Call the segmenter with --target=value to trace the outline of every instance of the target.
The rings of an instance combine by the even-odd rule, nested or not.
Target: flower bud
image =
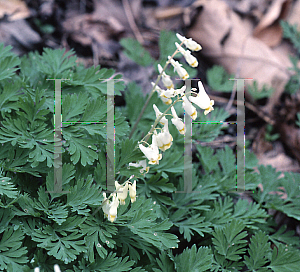
[[[173,106],[172,105],[171,109],[173,117],[171,120],[172,122],[176,127],[180,133],[181,134],[185,134],[185,125],[182,121],[181,118],[178,117],[175,110]]]
[[[187,113],[189,115],[190,115],[193,120],[195,120],[197,117],[197,113],[196,109],[186,97],[187,96],[184,96],[182,97],[183,101],[182,106]]]
[[[174,71],[176,71],[180,78],[184,80],[188,78],[189,76],[186,70],[182,67],[181,68],[182,64],[181,64],[177,61],[176,61],[169,56],[168,57],[168,58],[170,62],[174,68]]]
[[[164,94],[164,90],[162,90],[157,84],[154,90],[157,91],[157,92],[161,99],[163,103],[167,104],[168,105],[172,103],[172,99],[164,97],[163,92]],[[156,84],[152,82],[151,83],[153,87]]]
[[[192,67],[196,67],[198,66],[198,62],[196,58],[192,55],[191,56],[191,52],[188,50],[184,50],[176,41],[175,44],[180,53],[183,55],[188,64]]]
[[[187,39],[186,37],[182,36],[178,33],[176,33],[177,38],[189,49],[193,51],[198,51],[202,49],[201,45],[191,39],[192,38]]]
[[[162,114],[159,110],[155,104],[153,104],[153,108],[154,108],[156,114],[156,118],[159,118]],[[163,116],[160,121],[161,124],[163,125],[168,122],[165,116]]]
[[[162,77],[162,81],[165,87],[169,89],[174,88],[174,85],[171,79],[171,77],[164,72],[163,73],[162,72],[163,70],[162,66],[159,63],[158,65],[158,69],[160,74],[162,73]]]

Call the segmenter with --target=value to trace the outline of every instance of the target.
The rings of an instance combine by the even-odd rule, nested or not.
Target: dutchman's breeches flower
[[[188,78],[189,76],[187,72],[178,61],[176,61],[169,56],[168,57],[168,58],[170,62],[174,68],[174,71],[176,71],[180,78],[184,80]]]
[[[158,117],[162,116],[162,114],[159,110],[155,104],[153,104],[153,108],[154,108],[156,114],[156,118],[160,118]],[[168,121],[165,116],[163,116],[160,121],[161,124],[164,125],[168,122]]]
[[[178,95],[183,96],[186,89],[186,86],[185,85],[179,89],[177,89],[175,90],[175,94]]]
[[[162,94],[163,94],[164,90],[163,90],[158,86],[156,85],[155,90],[157,92],[161,99],[163,103],[167,104],[168,105],[172,103],[172,99],[164,97]],[[155,84],[156,83],[151,82],[152,86],[154,86]]]
[[[136,180],[134,180],[133,184],[129,184],[129,194],[131,199],[131,203],[135,202],[136,200]]]
[[[172,122],[176,127],[180,133],[181,134],[185,134],[185,125],[182,121],[181,118],[178,117],[175,110],[173,106],[172,105],[171,109],[173,117],[171,120]]]
[[[163,70],[162,66],[159,63],[158,65],[158,69],[160,74],[162,73],[162,81],[165,87],[168,89],[174,88],[174,85],[171,79],[171,77],[164,72],[163,73],[162,72]]]
[[[175,90],[173,89],[170,89],[166,90],[165,91],[163,90],[160,96],[161,97],[167,98],[168,99],[175,96],[176,94]]]
[[[106,194],[107,193],[103,193],[103,197],[104,197],[102,204],[102,209],[104,213],[104,215],[108,218],[109,213],[110,209],[110,200],[107,199]]]
[[[113,200],[111,203],[106,197],[106,193],[103,193],[103,197],[104,197],[102,204],[102,209],[106,217],[112,222],[114,222],[114,221],[117,216],[117,209],[119,205],[119,201],[118,198],[114,192],[113,196]]]
[[[164,126],[163,130],[158,135],[155,130],[154,133],[155,137],[156,135],[156,141],[159,148],[163,151],[164,151],[170,148],[172,144],[173,138],[171,134],[169,133],[168,126],[168,121]]]
[[[202,109],[205,109],[204,114],[206,115],[213,110],[214,100],[210,100],[210,99],[205,90],[201,81],[198,81],[199,92],[196,97],[191,96],[190,95],[189,100],[198,106]]]
[[[202,49],[201,45],[191,39],[192,38],[187,39],[187,38],[183,36],[178,33],[176,33],[177,38],[189,49],[192,51],[198,51]]]
[[[184,50],[176,41],[175,44],[180,53],[183,55],[187,63],[192,67],[196,67],[198,66],[198,62],[196,58],[192,55],[191,56],[191,52],[188,50]]]
[[[187,98],[188,97],[184,96],[182,97],[183,101],[182,106],[188,115],[194,120],[197,118],[197,113],[196,109]]]
[[[117,216],[117,209],[119,205],[119,200],[117,196],[116,197],[116,193],[113,193],[113,200],[110,205],[110,211],[109,209],[108,219],[113,223]]]
[[[141,144],[139,144],[139,147],[141,151],[142,151],[149,161],[149,164],[159,164],[159,160],[161,160],[162,156],[159,152],[155,136],[154,134],[152,137],[152,144],[148,147],[146,147]]]
[[[149,170],[149,167],[147,167],[147,163],[146,160],[141,160],[143,161],[139,161],[136,163],[129,163],[129,166],[138,167],[142,167],[144,168],[140,169],[140,172],[142,175],[145,170],[147,174]]]
[[[118,183],[118,181],[115,181],[115,185],[118,199],[120,200],[120,205],[125,205],[125,201],[127,197],[128,193],[128,182],[123,186]]]

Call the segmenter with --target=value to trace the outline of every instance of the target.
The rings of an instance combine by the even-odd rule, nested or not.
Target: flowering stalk
[[[173,106],[180,100],[182,100],[185,111],[188,114],[195,120],[197,116],[196,108],[190,102],[197,104],[200,108],[205,109],[205,115],[213,109],[214,101],[209,99],[201,82],[198,84],[200,92],[195,99],[187,98],[185,92],[186,86],[176,90],[170,77],[164,72],[169,63],[173,66],[180,78],[185,79],[189,77],[187,72],[178,61],[174,61],[173,57],[179,52],[182,54],[190,66],[195,67],[198,65],[197,59],[193,56],[189,50],[185,50],[180,46],[183,44],[191,50],[196,51],[200,50],[201,46],[191,39],[188,39],[178,34],[177,37],[181,40],[181,44],[175,43],[177,48],[171,57],[169,55],[164,68],[158,65],[159,75],[156,81],[153,85],[152,89],[130,133],[129,138],[131,138],[154,92],[157,91],[163,102],[169,106],[162,114],[154,103],[153,108],[156,115],[156,119],[150,130],[144,138],[139,142],[137,147],[142,151],[147,159],[149,164],[154,165],[158,164],[163,155],[159,153],[159,149],[165,151],[172,146],[173,138],[169,131],[168,120],[166,117],[167,113],[171,108],[173,118],[171,120],[181,134],[185,134],[185,126],[181,119],[177,115]],[[125,205],[125,201],[129,193],[132,203],[136,201],[136,179],[133,183],[128,181],[135,176],[133,174],[127,181],[120,185],[117,180],[115,183],[116,190],[107,198],[105,193],[103,193],[104,198],[102,204],[102,208],[105,216],[113,223],[117,217],[117,212],[119,205]],[[145,160],[134,163],[130,163],[129,166],[142,167],[141,172],[150,170]],[[157,84],[161,78],[167,90],[161,90]],[[157,126],[159,122],[164,126],[158,134],[156,126]],[[151,134],[152,136],[152,142],[150,146],[147,142]],[[173,103],[171,98],[178,96]],[[141,143],[145,143],[149,146],[145,146]],[[112,202],[109,198],[113,198]]]

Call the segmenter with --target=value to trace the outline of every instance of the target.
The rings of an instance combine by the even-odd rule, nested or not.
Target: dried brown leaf
[[[282,37],[282,29],[279,22],[282,20],[286,19],[289,10],[291,5],[291,0],[274,0],[267,13],[263,16],[261,20],[254,30],[253,32],[253,36],[259,39],[271,47],[278,45],[281,41]]]

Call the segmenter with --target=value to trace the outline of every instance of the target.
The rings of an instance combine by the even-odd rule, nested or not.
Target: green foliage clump
[[[211,143],[221,134],[224,127],[217,123],[209,123],[208,116],[200,115],[200,123],[193,124],[193,142],[195,146],[196,160],[190,168],[192,193],[184,192],[186,185],[184,163],[183,136],[170,127],[174,139],[172,148],[166,151],[159,165],[151,166],[149,173],[141,174],[139,168],[128,167],[128,163],[141,160],[144,155],[136,148],[138,141],[148,131],[155,118],[151,105],[146,110],[133,137],[128,139],[130,126],[134,124],[145,100],[138,86],[133,83],[127,84],[125,94],[125,107],[115,107],[115,170],[116,180],[121,181],[134,174],[137,179],[137,200],[131,204],[129,198],[118,208],[118,216],[113,223],[106,219],[101,208],[106,182],[107,107],[111,108],[106,91],[108,78],[120,79],[112,69],[97,67],[85,68],[77,63],[77,59],[71,51],[45,49],[42,55],[33,52],[19,59],[9,49],[1,44],[0,63],[0,112],[0,266],[0,271],[31,271],[38,266],[43,271],[53,271],[53,264],[59,264],[61,271],[151,271],[158,272],[163,271],[296,271],[300,264],[299,249],[299,238],[291,231],[286,231],[285,225],[278,230],[274,221],[268,213],[269,208],[299,221],[300,175],[287,173],[281,178],[274,168],[262,166],[258,168],[259,174],[253,171],[257,164],[254,154],[246,151],[245,188],[252,198],[252,202],[239,198],[236,189],[236,156],[229,147],[215,149],[210,146],[202,146],[201,142]],[[54,79],[66,79],[61,81],[62,135],[62,192],[55,191],[54,168],[56,161],[54,157]],[[209,117],[216,121],[224,121],[229,116],[224,110],[215,109]],[[120,95],[125,86],[120,80],[114,84],[115,95]],[[163,106],[158,97],[152,96],[150,103]],[[287,198],[280,198],[276,191],[286,194]],[[184,111],[177,106],[176,110],[179,116]]]

